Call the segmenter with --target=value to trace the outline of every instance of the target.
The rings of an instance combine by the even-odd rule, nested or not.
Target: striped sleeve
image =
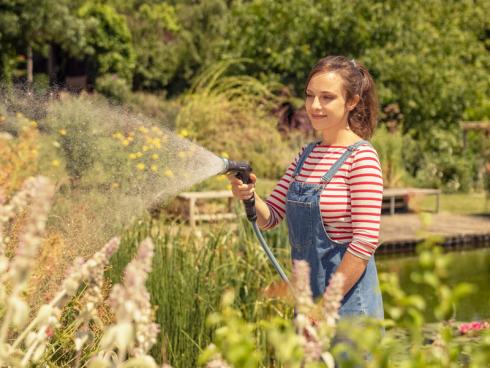
[[[262,228],[265,230],[273,229],[275,227],[283,220],[285,216],[286,202],[286,197],[289,186],[292,179],[296,165],[301,155],[306,147],[306,145],[301,149],[299,154],[296,157],[291,163],[287,169],[285,173],[276,185],[272,192],[267,198],[265,202],[269,208],[271,215],[267,224]]]
[[[383,189],[383,181],[381,167],[377,154],[374,148],[370,146],[362,146],[353,153],[353,159],[349,174],[348,182],[350,190],[351,204],[352,236],[352,240],[348,247],[348,251],[352,254],[361,258],[368,260],[375,251],[378,245],[380,224]]]

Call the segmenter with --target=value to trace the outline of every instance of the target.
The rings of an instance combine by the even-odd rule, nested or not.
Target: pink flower
[[[459,326],[459,332],[462,334],[466,334],[472,331],[479,331],[481,330],[490,328],[490,324],[488,322],[482,321],[472,321],[474,322],[462,323]]]

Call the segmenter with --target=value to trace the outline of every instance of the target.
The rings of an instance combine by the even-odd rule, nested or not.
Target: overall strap
[[[304,162],[309,155],[320,141],[316,141],[311,143],[305,148],[296,165],[296,167],[292,177],[295,178],[300,172],[302,165],[303,167]]]
[[[325,184],[329,182],[347,159],[352,153],[355,149],[356,149],[361,145],[366,143],[370,143],[364,140],[361,140],[347,147],[346,151],[342,154],[342,155],[332,166],[325,175],[321,179]]]

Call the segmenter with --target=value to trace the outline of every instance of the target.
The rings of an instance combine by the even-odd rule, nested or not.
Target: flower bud
[[[17,297],[11,297],[9,301],[10,306],[9,307],[13,309],[12,323],[15,327],[19,328],[23,326],[26,322],[29,314],[29,308],[26,302]]]

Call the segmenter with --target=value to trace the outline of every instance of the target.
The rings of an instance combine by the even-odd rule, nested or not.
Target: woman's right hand
[[[232,192],[234,196],[238,199],[243,200],[251,199],[254,195],[255,191],[256,175],[251,172],[250,177],[251,184],[244,184],[242,181],[232,174],[228,174],[227,177],[232,187]]]

